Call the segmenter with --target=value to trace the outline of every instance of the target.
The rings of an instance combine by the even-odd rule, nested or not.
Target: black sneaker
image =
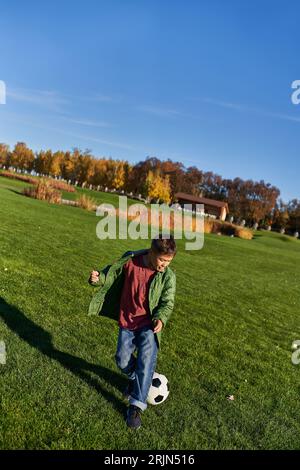
[[[137,407],[133,405],[130,405],[127,412],[127,418],[126,422],[127,426],[133,429],[139,429],[141,426],[141,419],[140,415],[141,411],[140,408]]]
[[[123,392],[123,397],[125,400],[129,400],[129,398],[132,392],[133,392],[134,386],[134,380],[129,380],[128,384]]]

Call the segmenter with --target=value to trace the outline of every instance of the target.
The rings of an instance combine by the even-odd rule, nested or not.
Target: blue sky
[[[210,170],[227,178],[262,179],[279,187],[283,199],[300,198],[299,176],[300,172],[300,106],[291,103],[291,83],[300,78],[300,63],[298,49],[300,42],[299,22],[300,8],[298,2],[268,1],[165,0],[47,1],[10,1],[0,1],[0,80],[5,81],[7,90],[6,105],[0,105],[0,141],[13,145],[18,141],[24,141],[35,150],[46,149],[91,149],[94,155],[126,159],[134,164],[150,155],[182,162],[187,166],[194,165],[206,171]]]

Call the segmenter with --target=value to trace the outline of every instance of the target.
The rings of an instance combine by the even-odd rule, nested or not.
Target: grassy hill
[[[128,249],[147,247],[149,242],[141,240],[100,241],[95,234],[98,219],[94,214],[75,207],[57,206],[22,196],[19,192],[25,183],[0,178],[0,339],[6,341],[7,363],[0,366],[0,448],[79,449],[300,449],[299,399],[300,387],[300,366],[291,364],[291,342],[300,338],[299,305],[300,265],[300,241],[272,233],[258,232],[252,241],[206,234],[204,248],[199,251],[184,251],[184,241],[178,240],[179,251],[172,264],[177,276],[177,293],[175,310],[163,336],[157,369],[169,378],[170,396],[162,406],[149,407],[143,416],[143,427],[136,433],[127,429],[124,419],[126,407],[121,398],[121,392],[126,382],[115,366],[114,358],[118,327],[112,320],[102,317],[93,318],[86,316],[89,302],[95,290],[86,283],[92,267],[103,267]],[[230,395],[235,396],[233,401],[226,399]]]

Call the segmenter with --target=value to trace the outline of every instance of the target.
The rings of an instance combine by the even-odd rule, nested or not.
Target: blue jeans
[[[156,364],[158,348],[154,332],[151,326],[134,331],[122,328],[119,329],[118,343],[115,357],[117,366],[125,373],[130,380],[134,380],[133,391],[129,398],[129,403],[138,407],[143,411],[148,407],[146,402]],[[137,358],[132,354],[137,350]]]

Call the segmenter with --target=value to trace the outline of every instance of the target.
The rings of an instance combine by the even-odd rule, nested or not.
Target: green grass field
[[[126,382],[115,366],[114,358],[118,328],[116,323],[105,317],[92,318],[87,316],[89,302],[95,290],[86,283],[92,267],[103,267],[128,249],[147,247],[149,243],[142,240],[100,241],[95,232],[98,220],[95,214],[74,207],[53,205],[22,196],[19,192],[26,184],[2,178],[0,182],[0,318],[0,340],[6,341],[7,363],[0,366],[0,449],[300,449],[300,367],[291,363],[291,342],[300,338],[299,305],[300,265],[300,241],[272,233],[258,232],[252,241],[206,234],[204,248],[199,251],[184,251],[184,241],[178,241],[179,251],[172,265],[177,275],[177,296],[173,315],[163,335],[157,370],[169,378],[170,396],[162,406],[149,407],[143,416],[143,427],[137,432],[128,430],[124,421],[126,406],[122,401],[121,392]],[[227,399],[228,394],[234,396],[233,402]]]

